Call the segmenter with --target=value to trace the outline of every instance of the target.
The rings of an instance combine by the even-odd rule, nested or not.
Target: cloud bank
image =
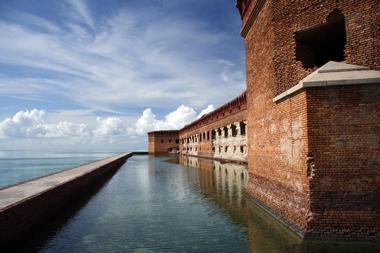
[[[193,108],[181,105],[174,111],[165,116],[165,118],[161,120],[156,118],[156,115],[153,113],[151,108],[146,109],[140,117],[135,124],[134,128],[129,128],[128,130],[129,134],[135,134],[139,135],[144,134],[150,131],[159,130],[168,130],[179,129],[204,115],[214,110],[214,106],[210,105],[198,114],[196,112]]]
[[[101,143],[112,144],[115,138],[124,138],[127,143],[130,138],[138,136],[145,140],[147,131],[179,129],[185,125],[199,118],[203,115],[212,111],[214,107],[210,105],[198,114],[193,108],[187,106],[181,105],[174,111],[169,113],[162,119],[158,119],[151,108],[145,109],[142,114],[136,121],[132,127],[128,127],[127,123],[118,117],[96,117],[96,125],[90,126],[85,123],[79,123],[66,121],[47,122],[48,113],[44,110],[35,109],[16,112],[12,117],[6,118],[0,122],[0,139],[61,139],[73,144],[80,143],[85,144],[92,143],[103,144]]]

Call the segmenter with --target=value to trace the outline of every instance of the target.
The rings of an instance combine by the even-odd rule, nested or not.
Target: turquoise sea
[[[77,166],[83,164],[118,154],[119,153],[105,152],[56,152],[40,151],[4,150],[0,151],[0,188],[43,176]]]

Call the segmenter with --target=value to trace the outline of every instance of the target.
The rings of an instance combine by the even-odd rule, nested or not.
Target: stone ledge
[[[352,85],[375,84],[380,84],[380,71],[371,70],[367,67],[341,63],[330,61],[320,68],[302,80],[296,85],[282,93],[273,98],[273,102],[278,102],[291,95],[303,89],[308,88],[320,87],[339,86]]]
[[[134,153],[126,153],[94,162],[70,169],[59,172],[4,188],[0,190],[0,246],[6,246],[20,241],[35,229],[45,224],[50,219],[63,210],[99,182],[107,175],[116,171],[127,159],[133,155],[146,154],[141,152]]]

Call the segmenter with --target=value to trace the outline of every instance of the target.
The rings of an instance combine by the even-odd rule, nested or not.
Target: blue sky
[[[78,149],[123,150],[146,149],[146,131],[178,128],[240,94],[245,89],[244,44],[239,35],[241,22],[233,0],[119,0],[63,0],[59,1],[45,0],[9,0],[0,2],[0,149]]]

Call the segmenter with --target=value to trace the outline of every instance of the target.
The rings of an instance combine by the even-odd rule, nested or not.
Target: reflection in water
[[[227,163],[224,164],[218,161],[209,160],[192,157],[181,156],[178,162],[193,169],[189,173],[189,181],[196,185],[205,197],[214,203],[226,213],[231,218],[234,223],[239,224],[246,227],[246,233],[248,244],[248,251],[256,253],[278,252],[285,253],[298,253],[345,252],[380,252],[380,246],[378,243],[364,242],[345,242],[302,240],[274,219],[259,207],[244,197],[244,190],[248,181],[248,174],[246,165],[242,165]]]
[[[246,199],[243,194],[248,177],[245,165],[224,164],[210,160],[183,157],[170,159],[166,157],[137,156],[129,159],[96,194],[82,202],[77,208],[62,216],[57,216],[57,221],[52,223],[44,232],[36,231],[29,242],[23,242],[23,248],[18,251],[13,249],[9,252],[41,252],[45,253],[82,252],[212,252],[225,253],[230,252],[281,253],[366,252],[380,252],[377,244],[363,243],[303,242],[259,208]]]

